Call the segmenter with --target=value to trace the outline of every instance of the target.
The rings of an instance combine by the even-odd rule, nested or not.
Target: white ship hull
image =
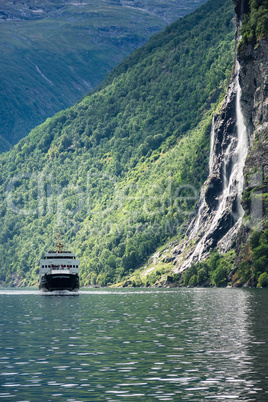
[[[44,255],[43,259],[40,260],[39,283],[39,289],[44,292],[62,291],[66,290],[69,291],[74,292],[78,291],[79,287],[79,260],[76,259],[74,254],[68,251],[63,251],[61,250],[63,246],[59,240],[57,247],[57,251],[50,251]]]

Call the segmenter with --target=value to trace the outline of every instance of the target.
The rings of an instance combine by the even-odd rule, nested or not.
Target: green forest
[[[0,281],[6,285],[36,285],[38,278],[38,263],[42,254],[53,246],[55,233],[61,232],[66,247],[76,252],[81,261],[81,285],[108,285],[119,281],[138,268],[162,245],[175,238],[179,239],[194,210],[200,188],[208,174],[208,164],[211,118],[224,96],[230,77],[234,55],[234,12],[231,0],[212,0],[193,13],[167,27],[162,33],[154,35],[147,44],[135,51],[108,75],[102,84],[72,107],[59,113],[35,129],[9,152],[1,155],[1,200],[0,209],[1,223],[0,246],[2,259]]]
[[[234,273],[237,257],[235,248],[223,256],[213,249],[208,259],[193,265],[182,274],[175,274],[168,256],[155,264],[154,255],[168,249],[183,239],[188,223],[195,211],[200,189],[207,177],[212,115],[220,109],[229,81],[233,65],[235,20],[232,1],[222,0],[216,4],[210,1],[193,13],[170,25],[162,32],[153,36],[147,44],[135,51],[115,68],[102,83],[73,106],[60,112],[33,130],[10,151],[1,155],[0,202],[1,229],[0,242],[2,261],[0,272],[0,284],[7,286],[36,286],[38,280],[39,260],[46,251],[53,248],[56,233],[61,232],[66,248],[73,250],[81,262],[80,278],[82,286],[104,286],[118,284],[129,286],[152,286],[166,281],[175,286],[226,286],[234,280],[237,287],[247,283],[251,286],[268,287],[268,248],[267,226],[264,222],[263,230],[254,229],[248,244],[244,243],[238,270]],[[251,0],[249,4],[249,13],[244,16],[239,52],[243,53],[247,46],[257,46],[258,40],[267,35],[267,1]],[[246,189],[243,194],[244,220],[247,223],[252,190]]]
[[[245,14],[243,20],[242,29],[241,34],[242,32],[242,38],[239,45],[239,51],[243,51],[246,45],[250,44],[255,45],[257,42],[259,40],[268,34],[268,12],[267,14],[268,6],[268,0],[249,0],[249,13]]]

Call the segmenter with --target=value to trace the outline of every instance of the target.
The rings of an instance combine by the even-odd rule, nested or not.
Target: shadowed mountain
[[[72,105],[86,93],[100,83],[108,72],[134,50],[146,42],[152,34],[161,30],[170,22],[186,14],[206,0],[188,1],[184,0],[170,1],[125,1],[113,0],[91,1],[87,0],[33,1],[24,2],[3,0],[0,6],[0,43],[1,49],[0,72],[0,152],[15,144],[33,128],[62,109]]]

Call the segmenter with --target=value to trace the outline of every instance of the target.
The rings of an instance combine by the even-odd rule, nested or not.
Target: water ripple
[[[41,391],[43,400],[89,401],[116,401],[124,399],[133,401],[174,400],[266,400],[268,388],[265,373],[268,356],[267,343],[268,336],[267,319],[268,293],[261,290],[205,289],[177,289],[173,290],[139,289],[101,290],[96,289],[79,291],[79,297],[42,297],[38,291],[0,290],[0,337],[0,399],[7,400],[35,402]]]

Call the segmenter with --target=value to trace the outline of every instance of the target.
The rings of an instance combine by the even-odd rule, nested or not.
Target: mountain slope
[[[197,199],[199,190],[208,173],[209,137],[212,114],[223,97],[232,67],[234,38],[233,7],[230,0],[221,0],[216,3],[210,1],[190,15],[172,24],[163,32],[152,37],[146,45],[136,51],[119,65],[93,93],[85,97],[73,107],[59,113],[34,130],[9,152],[1,156],[1,223],[0,248],[3,261],[0,280],[7,284],[34,284],[37,279],[38,261],[43,251],[50,248],[56,231],[61,231],[70,248],[76,250],[81,262],[81,284],[98,283],[103,285],[119,280],[141,264],[162,244],[183,230],[183,225],[190,217]]]
[[[249,2],[244,0],[244,8],[247,12],[242,25],[242,40],[238,50],[238,59],[241,66],[242,105],[247,124],[251,129],[252,134],[250,147],[244,170],[245,186],[243,194],[242,203],[245,213],[236,248],[236,266],[232,273],[232,279],[235,286],[256,286],[268,287],[268,167],[268,81],[268,26],[267,22],[268,4],[267,0]]]
[[[15,2],[11,0],[2,0],[0,8],[0,17],[3,21],[10,20],[40,20],[59,13],[66,13],[71,9],[83,9],[84,6],[89,4],[86,0],[75,2],[71,0],[44,0],[41,2],[38,0],[28,0],[27,3],[21,0]],[[98,12],[105,9],[101,8],[105,5],[116,6],[133,9],[155,16],[169,24],[178,18],[187,14],[206,1],[192,0],[178,0],[174,2],[173,0],[165,0],[164,2],[160,0],[109,0],[111,1],[102,0],[102,4],[99,4]],[[93,11],[98,5],[97,2],[91,1],[91,6]]]
[[[268,113],[267,103],[268,51],[268,27],[267,23],[268,7],[268,0],[252,1],[245,0],[241,1],[234,0],[237,19],[237,49],[232,76],[222,107],[214,116],[211,131],[210,164],[209,175],[202,188],[200,197],[194,217],[190,222],[182,241],[176,241],[154,257],[150,267],[144,272],[136,273],[130,283],[144,283],[149,280],[146,272],[154,272],[160,265],[164,273],[167,261],[174,265],[173,274],[168,277],[169,284],[175,281],[176,285],[205,286],[226,286],[228,282],[234,286],[255,286],[268,287],[268,234],[267,207],[268,177],[267,173],[268,137],[267,121]],[[157,280],[165,284],[168,278],[160,275]],[[155,275],[151,281],[156,282]]]
[[[31,0],[26,2],[3,0],[0,6],[0,43],[1,49],[0,72],[0,111],[1,131],[0,152],[5,151],[7,147],[16,143],[38,124],[62,109],[72,105],[86,93],[100,83],[109,71],[136,48],[144,44],[152,34],[163,29],[174,13],[172,18],[176,19],[202,4],[205,0],[192,1],[187,5],[185,0],[171,1],[151,1],[149,6],[146,1],[133,2],[122,2],[115,0],[74,2],[70,0],[53,1],[49,0],[43,2]]]

